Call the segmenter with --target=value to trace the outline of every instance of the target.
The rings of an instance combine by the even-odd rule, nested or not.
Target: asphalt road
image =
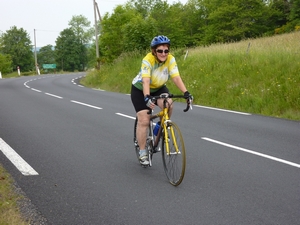
[[[142,168],[138,163],[135,155],[132,141],[134,112],[129,95],[91,89],[78,85],[78,80],[83,74],[70,75],[42,75],[38,77],[24,77],[0,80],[0,162],[14,178],[19,186],[49,224],[61,225],[108,224],[154,224],[158,225],[175,224],[288,224],[295,225],[300,224],[300,122],[196,106],[188,113],[183,112],[185,105],[181,103],[175,103],[175,108],[172,118],[180,127],[184,137],[187,153],[187,163],[186,174],[182,184],[177,187],[170,185],[164,173],[161,156],[156,153],[152,168]]]

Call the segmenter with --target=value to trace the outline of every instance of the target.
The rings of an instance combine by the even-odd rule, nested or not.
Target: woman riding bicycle
[[[183,93],[186,99],[193,99],[192,95],[188,92],[180,76],[175,57],[169,54],[170,46],[170,40],[165,36],[161,35],[153,38],[150,45],[152,51],[143,58],[140,71],[138,75],[132,80],[131,99],[136,111],[138,120],[137,129],[137,139],[140,150],[140,163],[143,165],[149,165],[146,147],[147,129],[150,121],[149,108],[153,110],[156,104],[161,108],[163,108],[163,100],[161,99],[157,100],[157,102],[152,102],[151,96],[156,96],[170,92],[166,86],[166,82],[171,78],[180,91]],[[170,108],[169,111],[170,117],[172,112],[172,99],[168,100]]]

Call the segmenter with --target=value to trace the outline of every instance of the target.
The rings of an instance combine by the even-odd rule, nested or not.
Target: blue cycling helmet
[[[159,36],[154,37],[151,42],[151,48],[155,48],[157,45],[166,44],[170,45],[170,39],[167,37],[163,35],[159,35]]]

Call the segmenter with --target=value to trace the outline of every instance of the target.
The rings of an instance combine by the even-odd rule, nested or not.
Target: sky
[[[94,17],[93,0],[0,0],[0,33],[5,32],[15,25],[18,29],[22,28],[28,33],[33,45],[34,43],[34,32],[36,39],[36,47],[42,47],[49,44],[54,46],[56,38],[58,37],[60,32],[69,27],[68,24],[72,17],[82,15],[88,19],[91,23],[91,25],[94,25]],[[112,13],[114,9],[117,5],[124,5],[128,0],[96,0],[101,16],[104,16],[105,13]],[[168,0],[169,5],[179,1],[184,4],[188,1],[186,0]]]

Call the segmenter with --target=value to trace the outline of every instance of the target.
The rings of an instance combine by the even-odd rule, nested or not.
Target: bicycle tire
[[[134,142],[135,152],[138,160],[139,162],[139,149],[140,151],[136,136],[136,132],[138,119],[136,117],[134,125],[134,136],[133,140]]]
[[[164,126],[163,132],[162,135],[163,135],[162,142],[162,149],[161,147],[162,154],[163,164],[166,175],[169,181],[172,185],[177,186],[181,183],[183,179],[185,174],[186,162],[186,154],[183,137],[179,128],[176,124],[172,122],[172,123],[168,125],[168,127]],[[167,132],[170,154],[168,156],[167,152],[164,132]],[[177,145],[180,153],[176,153],[176,145]],[[172,129],[174,133],[174,138],[171,133]]]
[[[152,139],[148,137],[146,143],[146,148],[148,152],[149,167],[152,167],[152,163],[153,151],[153,146]],[[152,132],[149,132],[149,136],[151,133]],[[150,125],[149,128],[150,130]]]

